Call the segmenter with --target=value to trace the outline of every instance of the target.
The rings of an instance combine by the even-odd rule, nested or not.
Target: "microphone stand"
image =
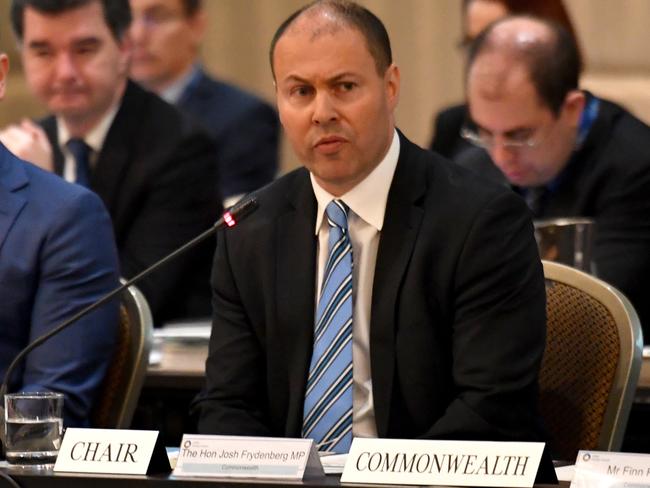
[[[30,352],[78,320],[107,302],[130,286],[196,245],[210,236],[222,227],[233,227],[242,219],[257,209],[258,203],[256,197],[249,197],[236,204],[223,214],[221,218],[207,230],[202,233],[127,281],[95,302],[91,304],[45,334],[39,337],[29,344],[15,357],[6,370],[4,378],[0,388],[0,409],[1,421],[4,426],[4,399],[12,373],[21,360]],[[0,439],[4,447],[5,431],[3,427],[0,432]]]

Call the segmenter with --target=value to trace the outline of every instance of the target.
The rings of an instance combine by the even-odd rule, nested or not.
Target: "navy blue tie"
[[[79,138],[73,138],[68,141],[66,145],[73,156],[75,161],[76,177],[75,181],[76,183],[86,187],[90,187],[90,154],[91,148],[86,144],[84,140]]]
[[[320,451],[348,452],[352,441],[353,399],[352,338],[353,307],[352,288],[352,249],[348,231],[347,214],[348,208],[342,201],[334,200],[328,205],[326,210],[329,227],[328,257],[323,276],[323,281],[315,318],[314,343],[305,397],[303,417],[303,436],[316,440]]]

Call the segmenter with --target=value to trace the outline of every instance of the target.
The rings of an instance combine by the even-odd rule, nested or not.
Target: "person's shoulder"
[[[215,124],[220,119],[234,121],[253,115],[256,120],[265,117],[277,118],[275,110],[267,101],[243,88],[211,76],[202,70],[196,87],[190,93],[189,98],[194,100],[188,101],[190,105],[195,106],[195,110],[199,109],[204,118],[209,116],[216,119]]]
[[[470,222],[484,210],[502,199],[510,201],[513,208],[525,213],[525,204],[521,198],[507,186],[481,176],[473,171],[461,166],[434,152],[423,149],[401,136],[400,160],[394,181],[399,187],[398,192],[403,195],[412,195],[419,192],[423,197],[420,204],[425,213],[444,219],[449,218],[459,224],[463,221]]]
[[[446,126],[451,126],[460,128],[465,120],[467,112],[467,108],[466,104],[458,104],[443,109],[438,112],[435,117],[437,123],[442,124]]]
[[[120,109],[114,123],[119,126],[120,132],[123,136],[137,139],[137,146],[145,150],[152,156],[157,153],[166,154],[171,154],[178,145],[188,144],[196,148],[201,148],[210,153],[214,151],[213,143],[208,133],[192,118],[154,93],[147,90],[134,82],[129,81]]]
[[[650,144],[648,137],[650,133],[650,127],[627,109],[615,102],[605,99],[600,99],[599,119],[607,123],[613,132],[627,138],[637,137],[647,144]]]
[[[402,134],[400,159],[414,168],[429,185],[437,185],[443,188],[447,188],[451,191],[463,194],[474,192],[478,194],[492,194],[496,192],[503,192],[512,191],[504,185],[493,180],[485,178],[472,169],[456,163],[434,151],[424,149],[408,140]]]
[[[137,114],[136,120],[140,124],[180,124],[184,119],[182,113],[175,107],[164,100],[159,96],[143,87],[137,83],[129,80],[122,101],[120,110],[131,116]]]
[[[253,107],[261,105],[270,106],[269,104],[253,93],[243,88],[214,77],[203,71],[201,72],[200,87],[210,93],[222,103],[236,105],[242,107]]]
[[[650,127],[625,108],[614,102],[604,99],[599,99],[599,105],[598,114],[587,138],[577,154],[580,161],[589,161],[589,167],[584,169],[595,177],[600,174],[609,174],[606,180],[610,183],[624,179],[635,178],[640,175],[646,182],[650,172]]]
[[[249,194],[257,199],[261,210],[257,212],[266,215],[275,215],[283,212],[290,208],[305,195],[309,194],[313,195],[309,173],[304,167],[300,167],[289,172],[279,177],[270,183],[259,189]]]

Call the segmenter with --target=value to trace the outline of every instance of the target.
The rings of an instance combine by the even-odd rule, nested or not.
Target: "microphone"
[[[0,402],[4,401],[11,375],[16,367],[27,354],[50,338],[56,335],[130,286],[134,284],[168,262],[187,251],[213,234],[220,229],[234,227],[237,223],[257,209],[258,205],[257,199],[251,196],[230,207],[213,226],[141,272],[101,298],[80,311],[70,318],[33,341],[20,351],[7,368],[0,390]],[[0,411],[4,413],[4,403],[0,407]]]

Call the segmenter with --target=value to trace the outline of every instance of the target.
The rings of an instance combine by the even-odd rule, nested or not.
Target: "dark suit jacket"
[[[203,70],[199,69],[179,100],[178,106],[199,121],[212,136],[217,146],[219,169],[219,183],[222,196],[227,197],[251,192],[272,181],[278,169],[279,120],[277,114],[273,108],[258,98],[236,87],[209,77]]]
[[[400,156],[388,198],[384,226],[381,232],[374,280],[370,333],[370,359],[377,430],[379,437],[479,439],[535,439],[538,370],[545,342],[545,296],[543,276],[528,210],[521,199],[508,190],[482,182],[467,171],[401,138]],[[306,169],[298,169],[258,192],[260,208],[240,225],[219,235],[213,274],[214,320],[206,371],[206,391],[195,403],[201,433],[256,435],[300,436],[304,393],[312,347],[317,239],[314,234],[317,205]]]
[[[218,218],[221,205],[213,184],[217,177],[214,146],[208,137],[175,109],[155,95],[129,82],[120,107],[110,128],[91,177],[91,187],[103,200],[112,218],[123,276],[130,278],[205,230]],[[214,244],[211,240],[171,262],[138,284],[148,301],[157,324],[173,318],[210,314],[209,271]],[[55,117],[50,117],[41,122],[55,151],[55,171],[61,175],[63,167],[63,156],[59,149]]]
[[[84,188],[64,182],[60,178],[16,158],[0,143],[0,378],[4,378],[6,370],[13,358],[29,343],[62,323],[118,286],[118,262],[109,216],[98,197]],[[112,355],[117,336],[118,302],[113,301],[97,309],[28,354],[23,364],[15,372],[9,384],[9,391],[57,391],[65,394],[64,421],[66,426],[88,426],[88,418]]]
[[[593,253],[597,276],[621,290],[630,300],[639,314],[646,343],[650,340],[650,128],[621,107],[601,99],[599,112],[583,145],[572,156],[556,187],[546,198],[539,217],[543,219],[559,217],[592,217],[596,222]],[[472,167],[477,173],[505,182],[505,178],[499,173],[495,176],[493,164],[476,159]]]

